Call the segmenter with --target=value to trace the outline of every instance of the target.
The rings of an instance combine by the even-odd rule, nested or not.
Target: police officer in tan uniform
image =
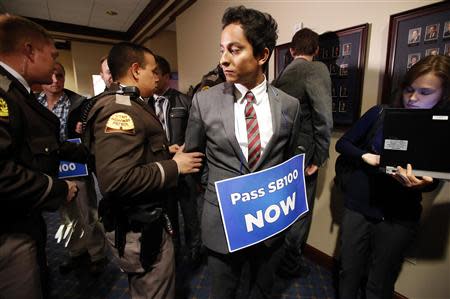
[[[114,82],[108,91],[91,100],[91,104],[87,108],[87,117],[84,122],[85,134],[84,142],[89,146],[91,152],[95,157],[95,168],[103,198],[100,204],[100,209],[108,239],[115,256],[119,258],[119,266],[128,274],[131,294],[132,298],[173,298],[175,289],[174,276],[174,253],[172,240],[168,233],[172,230],[162,209],[167,197],[167,190],[176,186],[179,175],[198,172],[201,165],[202,153],[183,153],[182,149],[170,159],[167,138],[159,120],[145,99],[153,95],[157,79],[155,75],[157,67],[153,53],[145,47],[125,42],[114,45],[108,56],[108,63]]]
[[[0,298],[22,298],[26,299],[43,298],[45,288],[44,281],[46,265],[45,248],[46,229],[41,210],[56,210],[61,204],[73,199],[76,194],[77,188],[75,183],[56,179],[60,159],[72,146],[59,143],[59,119],[37,102],[31,92],[30,85],[51,83],[54,64],[58,53],[49,34],[40,26],[24,18],[8,15],[0,15],[0,206]],[[64,158],[72,159],[67,154]]]

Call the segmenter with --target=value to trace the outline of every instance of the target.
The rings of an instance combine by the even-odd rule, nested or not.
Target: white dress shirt
[[[154,99],[154,104],[155,112],[157,112],[159,108],[157,107],[156,107],[158,99],[163,101],[163,110],[164,124],[162,124],[164,130],[166,134],[166,136],[169,140],[169,135],[167,121],[168,121],[167,117],[167,113],[169,102],[168,98],[162,95],[157,95],[155,94],[153,95]]]
[[[263,154],[266,146],[273,134],[272,118],[269,100],[267,90],[267,81],[265,78],[264,81],[252,89],[251,90],[255,98],[253,105],[256,113],[259,129],[261,145],[261,155]],[[235,86],[242,95],[238,98],[237,98],[234,104],[235,124],[235,132],[237,140],[246,159],[248,160],[248,140],[245,113],[246,100],[244,98],[248,90],[246,87],[240,84],[236,83]]]
[[[4,62],[0,61],[0,66],[1,66],[13,76],[22,84],[29,93],[31,93],[31,89],[29,85],[22,75],[21,75],[16,71]]]

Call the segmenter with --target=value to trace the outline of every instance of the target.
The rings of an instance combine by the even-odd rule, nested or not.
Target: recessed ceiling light
[[[116,11],[112,10],[107,10],[106,13],[107,15],[112,16],[118,15],[118,14]]]

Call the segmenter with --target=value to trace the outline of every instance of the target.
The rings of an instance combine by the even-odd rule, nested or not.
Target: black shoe
[[[59,272],[64,275],[69,273],[76,269],[77,269],[87,264],[89,257],[88,253],[84,253],[78,256],[72,257],[71,257],[64,261],[59,267]]]
[[[95,262],[91,262],[89,266],[89,272],[93,275],[99,275],[104,272],[104,271],[106,267],[109,262],[109,258],[105,257]]]

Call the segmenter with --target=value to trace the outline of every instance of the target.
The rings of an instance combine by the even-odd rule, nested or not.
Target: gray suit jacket
[[[228,253],[227,245],[214,183],[217,181],[250,173],[251,171],[235,136],[235,126],[234,109],[235,93],[239,93],[233,84],[224,82],[194,95],[187,128],[185,152],[200,151],[206,153],[207,163],[209,168],[202,219],[202,241],[210,249],[220,253]],[[293,155],[297,146],[298,130],[300,123],[300,108],[298,100],[269,85],[267,86],[272,116],[273,128],[273,135],[266,147],[260,159],[255,167],[257,171],[271,167],[285,161]]]
[[[331,79],[327,67],[321,62],[310,62],[303,59],[294,59],[273,83],[273,85],[299,100],[301,105],[301,111],[300,144],[306,152],[306,165],[313,164],[320,166],[325,162],[329,155],[329,149],[332,126],[333,126],[331,89]]]

